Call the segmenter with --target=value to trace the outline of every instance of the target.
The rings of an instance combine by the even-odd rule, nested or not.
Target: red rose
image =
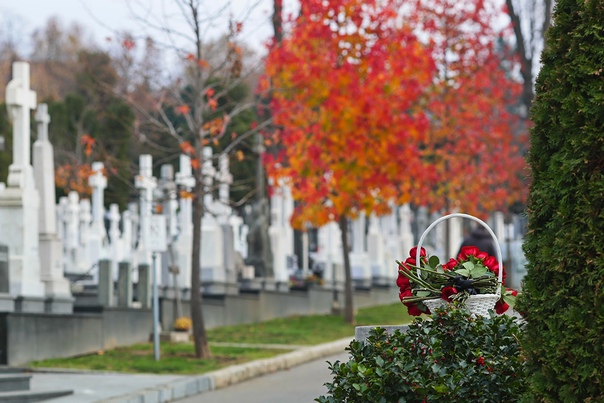
[[[497,266],[498,269],[498,263],[495,257],[491,256],[488,256],[483,262],[483,263],[486,267],[492,271],[494,271]]]
[[[404,289],[406,290],[400,289],[399,297],[400,301],[404,303],[403,300],[403,298],[412,296],[412,292],[411,289]]]
[[[423,314],[425,312],[423,312],[414,304],[408,304],[410,305],[406,305],[408,310],[409,315],[414,316],[419,316]]]
[[[506,291],[510,294],[515,297],[519,294],[518,293],[516,290],[510,288],[506,288]]]
[[[488,253],[484,252],[485,251],[480,251],[475,255],[478,259],[482,260],[486,259],[489,256]]]
[[[458,263],[456,259],[450,258],[450,260],[446,263],[442,265],[443,270],[446,271],[450,271],[454,269],[457,265]]]
[[[408,278],[401,273],[399,272],[398,278],[397,278],[396,282],[397,286],[401,289],[406,289],[410,288],[410,282]]]
[[[414,247],[409,250],[409,256],[413,257],[415,260],[417,251],[417,246]],[[426,257],[427,255],[426,250],[422,247],[420,251],[420,256],[422,257]]]
[[[495,312],[498,314],[502,314],[508,310],[509,309],[509,305],[502,300],[499,300],[495,305]]]
[[[416,266],[416,262],[415,258],[409,257],[405,260],[406,261],[399,266],[401,266],[408,270],[412,270],[413,268],[409,266]]]
[[[458,256],[458,260],[463,260],[467,259],[468,256],[474,256],[481,251],[475,246],[463,246]]]
[[[452,286],[447,286],[443,288],[441,294],[441,298],[447,301],[452,301],[451,296],[452,296],[458,293],[458,291]]]

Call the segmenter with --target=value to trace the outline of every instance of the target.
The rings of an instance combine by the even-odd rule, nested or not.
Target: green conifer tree
[[[529,160],[533,179],[528,203],[529,229],[524,247],[528,263],[528,271],[518,309],[526,314],[527,322],[523,345],[532,373],[533,402],[604,402],[604,255],[604,2],[597,0],[557,0],[553,24],[548,30],[542,60],[543,66],[537,80],[535,101],[531,112],[533,123]]]

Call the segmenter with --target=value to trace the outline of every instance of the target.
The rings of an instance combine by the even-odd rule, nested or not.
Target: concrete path
[[[320,396],[327,394],[327,389],[323,384],[334,381],[326,361],[334,362],[338,360],[342,362],[348,361],[348,352],[340,353],[305,363],[285,371],[280,371],[252,379],[221,389],[210,391],[201,395],[186,398],[176,403],[243,403],[310,403]]]
[[[343,352],[353,338],[351,337],[311,347],[299,347],[294,351],[270,358],[233,366],[202,375],[195,376],[136,374],[50,370],[46,372],[34,372],[31,384],[33,390],[73,389],[74,395],[48,400],[53,403],[91,403],[95,402],[126,403],[150,403],[175,401],[239,383],[243,381],[290,368],[309,362],[321,359]],[[322,364],[327,372],[327,364],[322,359]]]

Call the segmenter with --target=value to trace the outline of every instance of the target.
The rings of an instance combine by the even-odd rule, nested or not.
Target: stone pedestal
[[[31,297],[43,297],[45,292],[44,285],[40,279],[40,265],[38,227],[38,211],[39,203],[38,194],[35,188],[6,187],[0,194],[0,237],[0,243],[7,245],[10,252],[9,257],[10,278],[9,283],[10,294]]]
[[[118,266],[118,307],[131,307],[133,298],[132,275],[130,265],[128,262],[120,262]]]
[[[114,306],[114,285],[111,267],[113,262],[104,259],[99,262],[98,279],[98,301],[100,305],[107,307]]]
[[[138,267],[138,283],[137,288],[138,300],[140,303],[142,308],[148,309],[152,307],[151,301],[152,297],[151,288],[151,272],[150,265],[146,264],[140,264]]]
[[[15,297],[9,294],[5,293],[0,293],[0,312],[11,312],[15,311]]]
[[[44,297],[19,296],[15,298],[15,312],[32,313],[41,313],[45,312],[45,303],[46,301]]]
[[[41,279],[44,285],[46,297],[45,312],[49,313],[64,314],[73,312],[73,303],[74,299],[71,295],[70,282],[62,275],[62,245],[56,234],[40,234],[39,242],[40,254],[40,260],[42,268],[47,265],[46,269],[41,270]]]

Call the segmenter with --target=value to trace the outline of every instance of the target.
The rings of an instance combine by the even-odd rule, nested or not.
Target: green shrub
[[[353,341],[348,348],[350,360],[344,364],[338,361],[329,365],[333,375],[333,382],[326,384],[329,396],[322,396],[314,400],[322,403],[333,402],[386,402],[390,403],[397,402],[518,402],[525,393],[525,370],[517,337],[521,330],[516,319],[506,315],[474,318],[465,310],[446,305],[432,314],[432,320],[415,319],[405,334],[397,330],[392,336],[381,328],[372,330],[366,342]]]
[[[535,126],[531,131],[531,146],[529,157],[532,179],[528,205],[529,229],[524,245],[528,271],[517,309],[526,313],[526,330],[521,342],[526,354],[528,367],[532,374],[530,384],[537,402],[604,402],[604,234],[604,34],[604,1],[557,0],[553,23],[547,34],[542,60],[543,65],[536,83],[536,99],[530,114]]]

